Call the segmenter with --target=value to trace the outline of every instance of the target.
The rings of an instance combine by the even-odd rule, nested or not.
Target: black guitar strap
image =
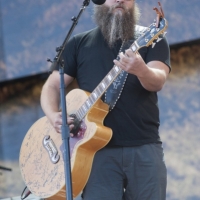
[[[109,110],[111,111],[114,108],[116,104],[118,99],[119,99],[124,87],[126,80],[128,76],[128,73],[122,70],[121,72],[109,87],[105,93],[105,104],[106,102],[109,106]],[[141,36],[141,35],[146,28],[147,27],[136,26],[135,31],[135,39],[136,39]],[[121,47],[119,52],[125,52],[126,48],[127,49],[133,44],[134,40],[130,40],[126,42],[123,42],[122,47]],[[119,60],[119,56],[118,55],[117,60]]]

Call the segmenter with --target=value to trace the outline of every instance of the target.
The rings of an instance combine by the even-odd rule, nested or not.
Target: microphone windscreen
[[[106,0],[92,0],[94,4],[100,5],[104,4]]]

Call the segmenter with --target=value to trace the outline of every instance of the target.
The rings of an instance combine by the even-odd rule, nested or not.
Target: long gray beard
[[[137,20],[139,16],[139,9],[135,14],[134,9],[128,10],[122,14],[116,13],[118,14],[113,14],[112,11],[115,8],[110,8],[104,5],[100,6],[95,6],[94,9],[94,19],[96,23],[100,28],[105,40],[106,40],[110,48],[112,48],[118,39],[119,40],[126,41],[134,37],[134,28]]]

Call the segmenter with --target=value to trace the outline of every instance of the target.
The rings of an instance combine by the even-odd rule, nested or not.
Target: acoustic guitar
[[[75,137],[70,138],[70,155],[72,179],[73,197],[76,197],[82,191],[88,180],[92,166],[93,159],[96,152],[108,143],[112,136],[112,130],[109,128],[104,126],[103,122],[109,110],[108,105],[101,101],[101,97],[110,85],[120,73],[122,71],[118,66],[114,65],[110,71],[91,94],[87,92],[79,89],[75,89],[69,92],[66,96],[66,103],[69,115],[73,114],[77,119],[80,122],[78,131]],[[65,175],[63,155],[63,148],[61,135],[56,132],[46,116],[41,118],[32,125],[25,136],[21,146],[19,162],[23,180],[30,191],[36,196],[47,199],[55,199],[57,200],[66,198],[65,181]],[[168,23],[164,17],[159,20],[159,26],[157,27],[156,22],[151,24],[142,34],[130,47],[135,53],[141,48],[145,46],[154,45],[162,39]]]

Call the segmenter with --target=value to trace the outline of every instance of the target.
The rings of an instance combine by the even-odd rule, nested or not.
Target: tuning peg
[[[161,41],[163,38],[158,37],[157,42]]]
[[[152,48],[154,48],[156,44],[156,43],[153,42],[152,44]]]
[[[165,36],[167,33],[168,32],[164,32],[163,35],[164,38]]]

